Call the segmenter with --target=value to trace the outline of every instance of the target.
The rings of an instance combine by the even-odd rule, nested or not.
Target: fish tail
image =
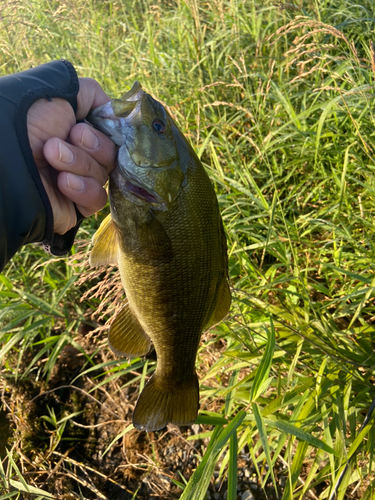
[[[199,407],[199,387],[197,375],[194,373],[191,378],[180,384],[166,382],[156,371],[148,382],[139,396],[133,416],[133,425],[139,430],[153,431],[161,429],[170,423],[180,426],[191,425],[196,420]]]

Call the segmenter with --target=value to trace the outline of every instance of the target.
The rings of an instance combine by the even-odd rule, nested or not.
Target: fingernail
[[[60,141],[59,142],[59,160],[64,163],[70,164],[73,163],[75,157],[74,156],[73,152],[64,144]]]
[[[82,191],[84,188],[85,184],[81,176],[76,175],[71,173],[67,173],[67,179],[66,177],[67,182],[67,186],[71,189],[75,191]]]
[[[90,127],[86,127],[83,132],[82,134],[81,143],[85,148],[95,150],[99,145],[99,140],[95,133],[91,131]]]

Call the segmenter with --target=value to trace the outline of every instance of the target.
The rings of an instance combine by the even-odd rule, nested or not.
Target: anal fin
[[[149,351],[151,343],[149,338],[145,332],[137,319],[130,309],[128,302],[126,302],[122,309],[119,311],[111,325],[109,332],[109,345],[112,351],[117,355],[121,357],[135,357],[145,355]]]

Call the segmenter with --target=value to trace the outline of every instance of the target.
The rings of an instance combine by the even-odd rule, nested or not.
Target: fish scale
[[[111,213],[94,236],[90,259],[91,265],[118,264],[127,299],[124,306],[112,323],[109,333],[109,345],[118,356],[140,356],[146,354],[153,342],[157,357],[157,368],[139,396],[133,415],[133,423],[137,429],[150,431],[162,428],[169,422],[179,425],[190,425],[195,421],[199,406],[199,389],[195,366],[196,357],[202,332],[225,317],[231,302],[228,280],[226,239],[214,189],[199,159],[163,106],[142,90],[138,82],[121,98],[94,110],[90,119],[95,126],[110,136],[120,146],[116,168],[110,173],[109,190]]]

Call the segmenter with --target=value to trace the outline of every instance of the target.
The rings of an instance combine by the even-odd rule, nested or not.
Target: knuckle
[[[86,154],[81,154],[85,152],[80,153],[79,163],[79,167],[81,175],[85,176],[89,176],[91,172],[92,168],[91,161],[90,157]]]
[[[80,203],[78,207],[79,211],[86,217],[90,216],[100,210],[106,205],[107,199],[107,194],[105,190],[100,186],[96,183],[91,185],[90,192],[90,196],[86,197],[84,202],[81,198]]]
[[[104,186],[106,183],[108,179],[108,175],[107,171],[105,167],[101,165],[99,165],[100,173],[100,177],[99,181],[102,186]]]

